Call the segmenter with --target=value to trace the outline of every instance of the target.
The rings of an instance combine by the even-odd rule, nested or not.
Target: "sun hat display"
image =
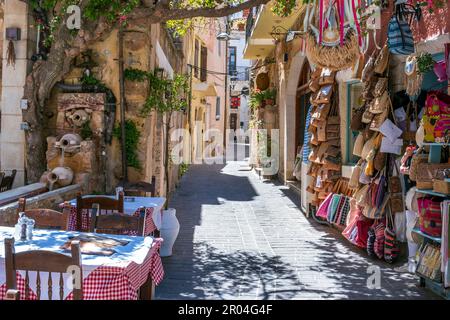
[[[318,0],[318,6],[313,5],[313,7],[310,11],[307,18],[304,18],[305,26],[305,33],[309,29],[306,36],[306,54],[310,63],[322,68],[327,68],[334,71],[347,69],[355,65],[359,59],[360,51],[360,45],[358,27],[356,22],[355,27],[348,23],[348,15],[350,10],[343,10],[346,5],[345,1],[339,1],[336,5],[331,3],[326,9],[325,0]],[[318,20],[319,24],[315,24],[315,20]],[[318,15],[318,19],[314,18]]]

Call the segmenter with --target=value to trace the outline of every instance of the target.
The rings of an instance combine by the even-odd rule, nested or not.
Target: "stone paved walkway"
[[[174,247],[173,256],[163,259],[166,275],[165,279],[156,292],[157,299],[422,299],[437,298],[434,294],[417,286],[418,280],[411,275],[396,273],[391,266],[371,259],[363,252],[345,241],[338,232],[308,219],[299,211],[297,196],[284,186],[271,182],[262,182],[253,172],[239,170],[243,162],[231,162],[226,165],[193,165],[183,178],[180,186],[171,200],[171,206],[176,208],[181,227],[180,233]],[[375,264],[381,268],[381,289],[371,289],[367,288],[367,268]]]

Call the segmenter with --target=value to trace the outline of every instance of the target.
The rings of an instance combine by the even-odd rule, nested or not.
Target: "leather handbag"
[[[350,189],[356,189],[358,188],[360,184],[359,181],[359,176],[360,178],[362,167],[361,169],[362,160],[360,160],[354,168],[353,168],[351,176],[349,181],[349,185],[348,185]]]
[[[362,133],[359,133],[354,143],[353,154],[354,155],[360,157],[361,157],[364,145],[364,137]]]
[[[377,131],[377,132],[380,131],[379,129],[384,122],[388,117],[389,113],[389,108],[386,108],[382,113],[376,114],[374,116],[370,124],[370,130]]]
[[[387,44],[385,44],[377,56],[377,57],[374,63],[374,72],[379,74],[383,74],[386,70],[389,63],[389,48]]]
[[[373,92],[375,99],[376,97],[380,97],[385,93],[387,93],[388,85],[388,78],[384,77],[380,77],[377,81]]]
[[[320,89],[319,78],[315,78],[311,77],[311,80],[310,80],[308,85],[310,90],[315,93],[316,92]]]
[[[316,109],[312,115],[311,117],[314,119],[321,120],[326,120],[330,111],[330,104],[320,104]]]
[[[337,157],[339,157],[341,153],[341,150],[338,148],[331,145],[329,145],[326,152],[325,153],[326,156]]]
[[[359,131],[363,129],[364,127],[362,120],[362,116],[363,116],[365,110],[364,107],[361,107],[353,111],[353,114],[351,120],[350,127],[352,131]]]
[[[370,112],[369,107],[367,107],[362,115],[361,122],[364,124],[370,124],[374,118],[375,116],[374,114]]]
[[[368,60],[363,69],[361,79],[362,82],[369,82],[372,77],[374,72],[375,64],[376,57],[378,56],[378,50],[374,50],[374,51]]]
[[[327,141],[328,126],[326,121],[320,121],[320,122],[317,127],[317,138],[319,142],[323,142]]]
[[[387,91],[386,91],[377,97],[373,100],[369,107],[369,111],[373,114],[380,114],[384,112],[385,112],[385,110],[389,108],[389,95]]]
[[[326,85],[333,84],[335,83],[336,71],[333,71],[329,69],[325,68],[326,69],[322,69],[321,75],[319,78],[319,85],[322,86]]]
[[[324,104],[329,104],[331,100],[331,98],[333,91],[333,85],[328,85],[321,87],[320,90],[319,90],[316,98],[314,101],[317,105]]]

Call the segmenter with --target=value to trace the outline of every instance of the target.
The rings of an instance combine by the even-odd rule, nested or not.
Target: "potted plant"
[[[275,105],[276,95],[276,89],[269,89],[265,91],[264,94],[265,105],[270,106],[271,106]]]
[[[265,92],[258,89],[255,89],[251,94],[249,104],[251,108],[255,109],[260,107],[264,107],[265,99]]]

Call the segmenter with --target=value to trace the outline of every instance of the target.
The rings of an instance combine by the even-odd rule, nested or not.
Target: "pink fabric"
[[[355,24],[357,31],[358,40],[360,48],[362,45],[362,43],[361,30],[357,15],[357,12],[355,6],[354,0],[349,0],[351,1],[353,17],[354,17]],[[361,0],[358,0],[358,7],[362,6],[361,5]]]
[[[155,243],[142,264],[137,264],[133,262],[124,267],[110,266],[101,266],[91,273],[83,282],[83,300],[138,300],[138,290],[147,280],[150,275],[155,285],[159,285],[164,277],[164,272],[161,259],[159,255],[159,249],[163,239],[155,239]],[[21,295],[21,300],[25,300],[25,279],[17,273],[17,285]],[[0,300],[2,300],[6,294],[6,284],[0,285]],[[30,290],[28,300],[37,300],[36,294]],[[73,300],[73,295],[71,292],[65,300]],[[59,293],[54,292],[53,298],[59,299]]]
[[[344,42],[344,22],[345,12],[344,1],[346,0],[337,0],[338,10],[339,17],[340,31],[339,30],[340,36],[340,45],[343,46]]]
[[[324,7],[323,1],[325,0],[319,0],[319,45],[322,44],[323,32],[323,9],[324,11],[323,5]]]
[[[342,234],[347,240],[351,241],[350,238],[352,232],[355,227],[358,217],[362,215],[362,211],[360,207],[356,205],[355,200],[352,200],[351,205],[351,209],[349,213],[349,218],[347,226],[342,233]]]
[[[373,222],[373,221],[368,219],[363,216],[361,216],[357,219],[356,224],[356,226],[358,230],[356,240],[356,245],[362,248],[367,248],[368,233],[369,229]]]
[[[327,211],[333,195],[331,192],[321,204],[318,209],[316,216],[323,218],[326,220],[327,218]]]

